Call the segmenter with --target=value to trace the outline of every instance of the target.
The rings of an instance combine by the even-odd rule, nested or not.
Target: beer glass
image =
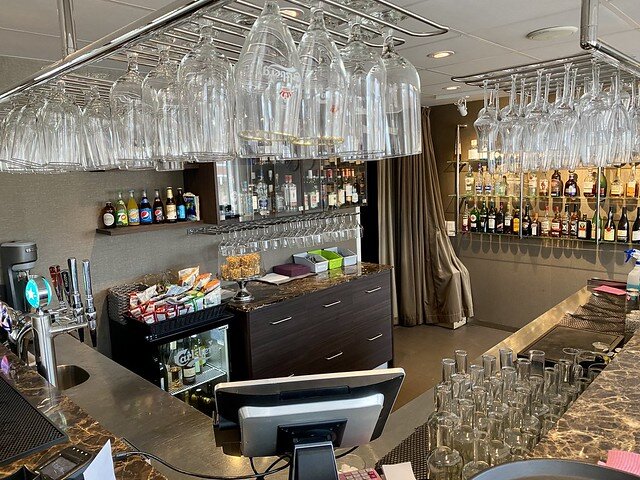
[[[239,157],[250,158],[265,156],[275,156],[279,158],[293,158],[291,143],[297,135],[301,85],[301,66],[299,57],[289,30],[282,20],[277,2],[271,0],[267,0],[261,14],[252,27],[243,46],[240,56],[235,68],[237,153]]]
[[[343,160],[376,160],[382,158],[385,154],[386,123],[385,118],[385,86],[386,76],[385,67],[380,57],[363,42],[361,30],[361,25],[357,23],[352,23],[348,43],[341,51],[348,79],[345,119],[345,139],[339,151]]]
[[[89,168],[97,170],[107,170],[119,168],[114,153],[114,141],[111,120],[111,115],[109,106],[104,102],[100,96],[97,86],[93,85],[86,94],[86,100],[84,109],[82,113],[83,139]]]
[[[325,27],[323,11],[315,7],[312,11],[312,18],[308,29],[301,40],[298,48],[302,71],[301,102],[299,117],[299,133],[294,141],[299,156],[306,158],[324,158],[336,154],[336,147],[344,141],[344,122],[347,79],[346,71],[338,50]]]
[[[182,60],[178,72],[178,83],[180,87],[181,100],[179,122],[182,153],[196,161],[227,160],[232,159],[235,155],[233,123],[234,119],[234,82],[232,68],[227,58],[215,48],[215,38],[212,26],[204,24],[200,29],[198,42]]]
[[[20,108],[15,118],[15,132],[13,135],[12,144],[8,147],[10,152],[8,160],[8,163],[28,170],[32,168],[43,168],[44,166],[42,147],[42,132],[39,121],[38,114],[40,106],[40,102],[35,93],[31,92],[27,95],[27,104]],[[11,138],[8,134],[6,139],[10,140]]]

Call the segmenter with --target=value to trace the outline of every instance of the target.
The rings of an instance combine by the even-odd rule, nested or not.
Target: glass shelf
[[[196,375],[195,383],[186,385],[181,382],[179,386],[169,385],[169,393],[174,396],[207,383],[218,379],[227,377],[227,373],[216,366],[209,363],[206,363],[202,369],[201,373]]]

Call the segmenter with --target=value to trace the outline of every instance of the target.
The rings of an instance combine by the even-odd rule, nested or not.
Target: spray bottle
[[[634,249],[630,249],[625,251],[626,257],[625,263],[629,261],[631,258],[635,258],[635,266],[628,275],[626,288],[628,293],[630,289],[640,290],[640,250]]]

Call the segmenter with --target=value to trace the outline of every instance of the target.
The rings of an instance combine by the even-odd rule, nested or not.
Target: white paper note
[[[402,463],[391,465],[383,465],[382,467],[384,475],[386,480],[416,480],[413,472],[411,463],[409,462]]]
[[[94,458],[83,474],[85,480],[116,480],[114,466],[112,456],[110,439],[107,442],[100,451]]]

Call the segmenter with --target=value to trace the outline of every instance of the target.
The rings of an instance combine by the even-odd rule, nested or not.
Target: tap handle
[[[61,275],[60,266],[58,265],[53,265],[49,267],[49,270],[51,278],[59,304],[63,304],[65,300],[64,293],[64,288]]]
[[[93,297],[92,290],[92,283],[90,269],[90,260],[86,259],[82,261],[83,273],[84,282],[85,296],[88,297]]]
[[[94,328],[89,330],[92,346],[95,347],[93,348],[97,347],[97,330]]]
[[[78,279],[77,262],[76,258],[73,257],[68,259],[68,267],[71,280],[71,295],[78,294],[80,292]]]
[[[71,296],[71,295],[69,273],[67,270],[63,270],[62,272],[61,270],[61,276],[64,289],[67,299],[67,300],[70,304]]]

